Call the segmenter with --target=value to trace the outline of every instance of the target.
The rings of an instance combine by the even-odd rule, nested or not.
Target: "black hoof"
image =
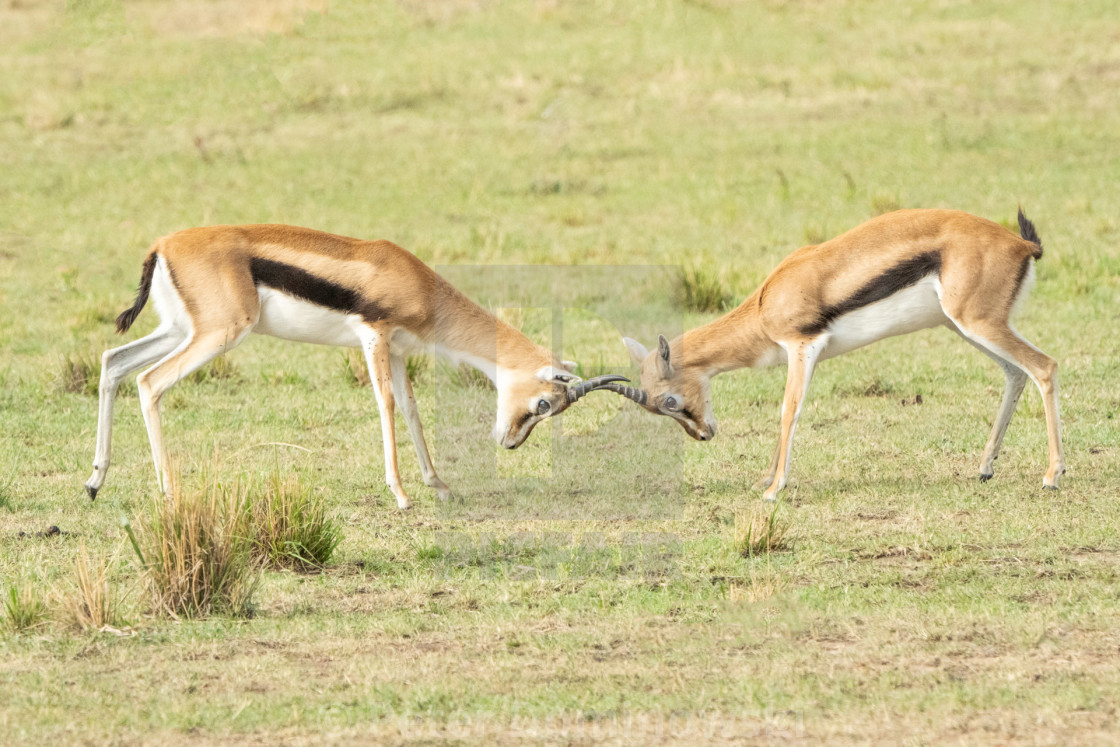
[[[1044,485],[1042,489],[1047,490],[1058,491],[1060,487],[1053,485]]]
[[[86,484],[86,491],[91,501],[95,500],[99,488],[92,487]]]
[[[988,481],[993,478],[994,473],[980,473],[979,478],[982,483]]]

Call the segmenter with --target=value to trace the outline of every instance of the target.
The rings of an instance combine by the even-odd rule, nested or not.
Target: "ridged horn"
[[[648,394],[645,390],[619,384],[606,384],[600,388],[611,390],[643,406],[647,405]]]
[[[573,403],[595,389],[608,388],[612,385],[617,386],[619,385],[612,382],[629,382],[628,378],[618,375],[603,375],[591,378],[571,387],[566,390],[568,404]]]

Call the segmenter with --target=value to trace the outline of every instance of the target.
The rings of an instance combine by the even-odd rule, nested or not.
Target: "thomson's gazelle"
[[[980,465],[980,480],[990,480],[1003,437],[1028,376],[1042,394],[1049,442],[1049,466],[1042,484],[1055,489],[1064,470],[1055,361],[1019,335],[1009,319],[1033,278],[1033,265],[1044,253],[1034,225],[1019,211],[1020,236],[993,222],[963,212],[944,210],[903,210],[877,217],[823,244],[803,247],[786,258],[748,299],[729,313],[670,342],[660,336],[658,350],[650,352],[631,338],[624,341],[641,370],[641,389],[611,383],[607,387],[634,400],[651,412],[675,418],[696,440],[709,441],[717,432],[708,390],[711,377],[738,368],[788,364],[779,440],[770,468],[758,485],[770,501],[786,485],[794,430],[816,363],[881,339],[941,325],[953,330],[1003,368],[1006,378],[1004,393]]]
[[[122,378],[140,367],[152,366],[138,377],[138,391],[158,480],[165,491],[170,485],[159,414],[160,398],[172,385],[254,333],[303,342],[362,348],[380,411],[386,481],[402,509],[411,504],[399,481],[394,424],[394,402],[402,408],[418,457],[424,481],[446,499],[451,493],[435,472],[425,441],[404,358],[410,350],[431,350],[479,369],[495,383],[498,403],[493,436],[505,448],[519,447],[539,421],[561,412],[593,388],[624,377],[601,377],[580,383],[571,363],[557,360],[553,354],[475,304],[409,252],[387,241],[364,241],[281,224],[192,228],[158,239],[146,255],[136,302],[115,320],[118,332],[126,332],[151,296],[162,323],[149,336],[103,353],[97,440],[93,474],[85,485],[91,500],[103,485],[109,465],[113,400]]]

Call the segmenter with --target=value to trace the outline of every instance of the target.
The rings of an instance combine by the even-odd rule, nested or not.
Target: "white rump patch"
[[[1028,266],[1027,272],[1019,288],[1016,296],[1012,302],[1009,318],[1014,319],[1033,286],[1035,278],[1035,261],[1031,259]]]

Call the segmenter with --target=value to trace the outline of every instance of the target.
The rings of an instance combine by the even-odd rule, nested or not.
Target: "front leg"
[[[400,355],[392,355],[391,360],[393,393],[403,412],[416,452],[424,483],[435,490],[441,500],[446,501],[452,497],[452,491],[437,475],[424,438],[423,430],[411,383],[408,377],[405,360]]]
[[[411,507],[411,503],[401,484],[398,466],[394,418],[394,403],[390,349],[390,330],[381,327],[377,328],[367,327],[362,339],[364,356],[366,361],[373,389],[379,406],[385,463],[385,477],[387,485],[396,498],[400,509],[407,509]]]
[[[782,408],[779,440],[773,468],[773,480],[764,493],[763,498],[768,501],[776,500],[778,492],[786,485],[788,474],[794,433],[803,403],[807,393],[817,359],[827,343],[827,337],[823,336],[810,341],[793,343],[788,346],[788,362],[787,379]]]
[[[769,487],[773,483],[776,473],[779,455],[781,454],[781,447],[780,442],[775,449],[770,464],[766,473],[754,484],[753,488],[757,490],[764,490]]]

